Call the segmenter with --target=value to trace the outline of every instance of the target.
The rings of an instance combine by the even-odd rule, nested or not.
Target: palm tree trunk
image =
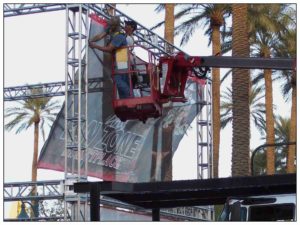
[[[267,144],[274,144],[275,141],[274,126],[273,103],[273,97],[272,95],[273,91],[272,84],[272,80],[271,75],[272,77],[272,71],[268,69],[264,70],[264,75],[266,91],[265,97],[266,113],[266,128],[267,140]],[[267,150],[266,158],[267,164],[267,174],[270,175],[275,173],[275,148],[274,146],[272,147],[268,147]]]
[[[174,126],[174,124],[171,124],[169,128],[163,128],[162,135],[162,139],[164,140],[168,140],[166,143],[166,141],[162,144],[163,150],[162,148],[162,152],[164,152],[166,156],[162,158],[162,179],[165,181],[171,181],[172,179],[172,155],[173,157],[172,148],[172,141]],[[174,43],[174,25],[175,21],[174,14],[174,4],[166,4],[165,7],[165,31],[164,36],[166,40],[172,44]],[[167,52],[171,52],[174,50],[172,49],[166,49]]]
[[[233,104],[233,123],[232,121],[233,132],[232,147],[233,145],[232,154],[232,176],[245,176],[250,174],[249,162],[250,136],[250,120],[249,97],[249,70],[243,69],[233,69],[232,80]],[[249,57],[249,48],[247,22],[247,4],[233,4],[233,50],[232,52],[233,56],[245,57]]]
[[[213,129],[213,177],[218,178],[219,153],[220,133],[220,69],[218,68],[213,68],[212,71],[212,92],[213,100],[212,104],[213,110],[213,125],[212,123]],[[212,29],[212,54],[215,55],[219,54],[221,52],[220,33],[220,26],[213,26]]]
[[[291,142],[296,142],[297,132],[296,133],[297,116],[296,112],[297,104],[297,96],[296,77],[296,72],[293,72],[292,83],[292,98],[291,117],[290,137],[289,140]],[[294,163],[296,151],[296,145],[290,145],[288,149],[287,164],[287,173],[295,173],[296,171],[296,169]]]
[[[37,181],[37,169],[38,151],[39,131],[39,122],[35,122],[34,125],[34,148],[32,164],[32,181],[35,182]],[[33,217],[38,216],[38,203],[37,201],[33,201],[31,202],[32,206],[31,213],[30,213],[32,218]],[[34,196],[38,195],[37,194],[37,192],[36,187],[33,187],[32,194]]]
[[[165,24],[164,37],[169,43],[173,44],[174,42],[174,25],[175,21],[174,14],[174,9],[175,5],[173,4],[165,4]],[[172,52],[172,49],[166,49],[167,52]]]
[[[34,123],[34,150],[33,154],[32,169],[32,180],[33,182],[37,181],[37,168],[38,152],[39,130],[39,123]]]

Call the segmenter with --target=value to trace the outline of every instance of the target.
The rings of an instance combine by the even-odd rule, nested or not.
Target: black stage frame
[[[158,182],[130,183],[109,181],[95,182],[81,182],[73,184],[75,193],[90,193],[90,211],[91,221],[100,221],[100,212],[99,208],[100,200],[100,194],[109,197],[137,206],[147,209],[152,209],[152,221],[159,221],[160,214],[159,212],[160,208],[169,208],[185,206],[192,206],[224,204],[229,197],[243,197],[257,195],[264,195],[279,194],[296,193],[296,174],[280,174],[276,175],[270,175],[222,178],[199,180],[187,180]]]

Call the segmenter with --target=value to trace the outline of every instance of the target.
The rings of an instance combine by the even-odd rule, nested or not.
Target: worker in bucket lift
[[[136,27],[136,23],[133,21],[125,21],[125,34],[120,31],[120,22],[119,17],[112,17],[108,22],[108,27],[104,33],[99,34],[95,36],[89,40],[89,47],[94,48],[101,51],[110,53],[114,53],[115,61],[116,61],[115,76],[114,76],[116,84],[118,90],[119,98],[122,99],[130,97],[130,89],[129,78],[128,74],[124,74],[128,69],[127,48],[121,48],[126,46],[133,45],[133,40],[132,35]],[[98,46],[95,42],[105,37],[110,32],[112,37],[110,43],[106,46]],[[120,72],[120,74],[117,73]]]

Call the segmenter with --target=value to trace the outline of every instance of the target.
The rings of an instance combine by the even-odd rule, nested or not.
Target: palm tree
[[[162,135],[163,140],[169,140],[168,143],[163,144],[163,151],[167,150],[166,156],[163,163],[165,174],[163,179],[166,181],[171,181],[172,179],[172,170],[173,166],[172,161],[172,138],[174,128],[174,124],[172,123],[167,129],[163,129],[163,133]],[[175,25],[174,10],[175,4],[165,4],[165,22],[164,37],[169,43],[173,44],[174,42],[174,23]],[[168,52],[170,53],[174,50],[169,48],[165,50]]]
[[[266,111],[265,108],[265,104],[260,101],[264,98],[263,92],[263,88],[256,85],[251,87],[249,98],[250,114],[250,118],[261,134],[265,136],[265,115]],[[233,104],[232,101],[232,90],[228,88],[227,91],[222,94],[221,109],[221,129],[225,128],[229,123],[231,123],[233,118],[232,113]],[[266,158],[265,156],[265,152],[258,151],[255,157],[255,161],[254,174],[264,174],[265,170],[265,163]]]
[[[275,119],[275,143],[289,143],[290,131],[291,126],[291,122],[290,118],[286,118],[279,116]],[[274,150],[275,156],[275,173],[286,173],[287,170],[286,165],[287,159],[288,145],[283,145],[281,146],[277,146],[275,152]],[[267,148],[263,149],[256,154],[254,164],[255,162],[255,168],[254,166],[255,172],[254,170],[255,174],[267,174],[266,159],[266,152]],[[262,139],[266,139],[265,135]]]
[[[45,139],[45,124],[51,126],[55,119],[58,111],[61,107],[58,101],[51,101],[51,97],[46,97],[44,98],[39,98],[22,100],[18,102],[19,106],[14,107],[10,107],[5,110],[5,118],[9,119],[10,121],[6,123],[5,128],[7,131],[16,130],[15,133],[17,134],[33,126],[34,128],[34,144],[32,166],[32,170],[31,179],[33,182],[37,181],[37,170],[38,152],[39,132],[40,130],[44,141]],[[40,94],[44,93],[42,89],[35,89],[30,91],[31,95]],[[31,194],[36,195],[36,191],[34,188]],[[37,203],[33,201],[32,205],[37,205]]]
[[[175,21],[174,12],[175,4],[165,4],[165,22],[164,37],[169,43],[174,44],[174,31]],[[167,49],[167,52],[172,52],[172,49]]]
[[[297,104],[297,89],[296,84],[297,80],[296,71],[284,71],[282,76],[285,80],[285,83],[283,87],[283,93],[287,101],[290,99],[290,92],[291,94],[292,105],[291,110],[291,122],[289,142],[296,142],[296,138],[297,136],[296,132],[297,116],[296,112]],[[291,20],[287,31],[283,33],[280,37],[278,44],[275,50],[275,55],[279,57],[286,57],[295,58],[296,56],[296,18],[295,20],[296,11],[291,7],[288,12],[291,18]],[[295,145],[290,145],[289,147],[287,159],[287,173],[294,173],[296,170],[294,160],[295,159],[296,147]]]
[[[209,38],[209,44],[213,43],[212,44],[212,55],[219,55],[221,52],[221,32],[220,30],[222,26],[224,31],[226,26],[225,19],[227,17],[230,15],[230,6],[226,4],[189,4],[185,5],[178,5],[182,7],[175,15],[175,19],[189,18],[175,28],[175,35],[183,33],[180,45],[187,43],[190,38],[193,34],[196,28],[200,26],[203,21],[205,26],[207,26],[207,29],[205,33]],[[213,68],[212,72],[212,76],[213,82],[212,81],[213,99],[213,134],[213,147],[214,151],[213,156],[213,176],[218,177],[219,150],[220,134],[220,68]],[[154,27],[158,27],[161,23],[160,24]]]
[[[285,30],[286,20],[284,12],[286,7],[286,4],[278,4],[264,5],[257,4],[249,6],[249,18],[254,18],[252,23],[254,31],[250,31],[250,41],[252,45],[254,55],[259,56],[265,58],[269,58],[273,55],[274,49],[278,41],[278,35]],[[274,126],[273,103],[272,70],[268,69],[264,69],[264,73],[265,89],[266,93],[265,97],[266,111],[266,115],[267,143],[271,144],[275,142]],[[274,174],[275,170],[275,147],[267,147],[267,174]],[[259,21],[257,17],[260,19]]]
[[[296,142],[297,135],[296,131],[297,117],[296,111],[297,105],[296,107],[297,102],[296,95],[297,97],[296,78],[296,73],[297,72],[293,71],[292,76],[292,83],[295,83],[291,86],[293,86],[292,93],[292,99],[291,118],[291,124],[289,140],[292,142]],[[294,145],[290,145],[289,148],[288,152],[287,167],[287,172],[290,173],[295,173],[296,171],[295,165],[294,161],[295,161],[296,150],[296,146]]]
[[[250,117],[254,124],[263,135],[265,132],[265,116],[266,112],[265,108],[265,104],[261,102],[262,98],[264,98],[263,91],[262,87],[258,87],[257,85],[255,86],[251,86],[251,88],[249,98],[250,113]],[[223,92],[221,96],[222,99],[221,104],[221,129],[225,128],[228,124],[232,122],[233,118],[232,113],[233,104],[232,99],[232,90],[228,88],[227,87],[227,91]]]
[[[275,142],[278,143],[288,143],[290,140],[291,122],[291,119],[289,118],[285,118],[281,116],[278,116],[275,121]]]
[[[249,17],[253,28],[250,31],[250,39],[253,49],[254,55],[266,58],[273,56],[277,45],[280,43],[279,39],[282,35],[287,33],[287,27],[291,22],[291,18],[287,10],[287,4],[278,4],[264,5],[256,4],[249,7]],[[265,101],[266,105],[266,117],[267,139],[267,143],[274,143],[275,139],[274,132],[274,127],[273,102],[273,98],[272,91],[273,93],[272,82],[272,70],[264,70],[264,76],[266,95]],[[275,147],[268,147],[267,152],[267,173],[272,175],[275,171]]]
[[[291,124],[291,120],[290,118],[286,118],[279,116],[275,121],[275,143],[288,143],[290,138]],[[287,169],[286,166],[287,158],[288,146],[283,146],[280,148],[276,149],[276,156],[275,165],[276,173],[286,173]]]
[[[232,155],[232,176],[244,176],[249,175],[249,171],[250,130],[250,121],[249,114],[250,116],[249,101],[249,91],[250,81],[249,70],[241,69],[233,69],[232,80],[232,94],[233,106],[232,110],[233,120],[232,118],[233,135],[232,146],[233,144]],[[232,55],[240,57],[249,57],[248,27],[247,20],[247,4],[233,4],[232,8],[233,20]]]
[[[266,114],[267,144],[271,144],[275,142],[274,127],[273,102],[273,98],[272,75],[272,70],[268,69],[264,69],[265,91],[266,89],[265,94]],[[261,57],[266,58],[270,58],[271,56],[271,46],[276,39],[273,34],[268,34],[265,32],[257,32],[257,36],[255,44]],[[275,154],[274,156],[275,147],[268,147],[267,150],[267,154],[266,158],[267,162],[267,174],[274,174],[275,170]]]

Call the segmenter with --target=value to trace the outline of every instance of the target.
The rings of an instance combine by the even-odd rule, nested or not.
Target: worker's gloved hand
[[[97,45],[93,42],[89,41],[89,47],[91,48],[95,48],[96,46]]]

